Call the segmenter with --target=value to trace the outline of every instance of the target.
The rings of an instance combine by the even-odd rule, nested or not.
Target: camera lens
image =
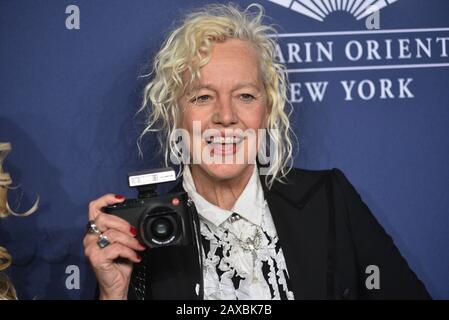
[[[173,222],[168,219],[164,217],[160,217],[152,221],[151,226],[151,232],[154,237],[158,240],[161,241],[165,241],[172,237],[174,229]]]
[[[148,213],[143,222],[143,240],[149,247],[160,246],[165,246],[174,244],[175,242],[179,240],[180,224],[178,214],[169,208],[159,207]]]

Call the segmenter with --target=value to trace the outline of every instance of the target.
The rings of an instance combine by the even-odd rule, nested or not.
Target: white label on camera
[[[129,186],[131,187],[144,185],[151,184],[166,182],[175,180],[176,179],[174,171],[168,171],[166,172],[154,173],[135,176],[133,176],[129,177]]]

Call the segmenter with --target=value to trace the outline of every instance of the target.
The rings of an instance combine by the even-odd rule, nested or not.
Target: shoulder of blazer
[[[299,209],[305,206],[310,199],[322,188],[328,179],[340,174],[342,174],[340,170],[335,168],[323,170],[310,170],[298,168],[292,168],[282,182],[278,180],[274,182],[271,189],[267,188],[264,177],[261,179],[264,190],[266,196],[270,196],[275,195]]]

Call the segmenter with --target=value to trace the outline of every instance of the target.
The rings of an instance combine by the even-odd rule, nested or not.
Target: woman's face
[[[257,155],[258,139],[253,134],[266,127],[268,115],[267,96],[260,71],[258,56],[254,47],[247,42],[233,39],[220,43],[215,43],[212,47],[210,62],[200,70],[201,76],[199,82],[194,85],[194,90],[181,98],[180,105],[182,110],[181,127],[189,132],[190,140],[189,148],[191,156],[191,161],[196,170],[201,170],[201,174],[205,175],[214,180],[225,180],[243,177],[253,168],[254,161]]]

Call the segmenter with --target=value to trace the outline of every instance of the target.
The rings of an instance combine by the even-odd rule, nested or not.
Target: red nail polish
[[[132,226],[130,229],[131,234],[134,236],[138,235],[137,234],[137,229],[136,228]]]
[[[124,198],[124,196],[122,195],[115,195],[115,198],[119,200],[125,199]]]
[[[139,245],[144,248],[146,248],[146,247],[143,243],[139,241]]]
[[[138,258],[139,262],[143,259],[142,258],[140,255],[137,255],[137,260]]]

